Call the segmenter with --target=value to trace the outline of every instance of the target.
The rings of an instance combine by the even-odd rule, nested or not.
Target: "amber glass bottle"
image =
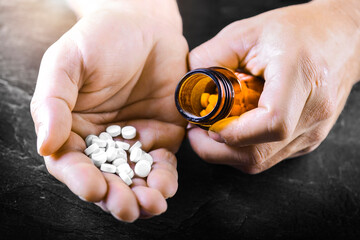
[[[224,118],[232,116],[239,116],[245,112],[257,107],[258,101],[264,85],[264,81],[256,77],[244,73],[234,72],[228,69],[220,67],[213,67],[209,68],[196,69],[189,72],[183,77],[176,88],[175,97],[176,107],[184,118],[190,122],[195,124],[205,129],[207,129],[216,122]]]

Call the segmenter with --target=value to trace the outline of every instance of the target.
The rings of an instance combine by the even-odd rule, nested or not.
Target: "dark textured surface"
[[[198,159],[185,141],[178,155],[179,189],[174,198],[168,200],[168,211],[164,214],[149,220],[139,220],[132,224],[119,222],[92,204],[81,201],[62,184],[49,175],[42,159],[36,152],[36,139],[29,111],[29,104],[34,88],[41,57],[48,46],[75,23],[75,18],[60,0],[0,0],[0,184],[0,239],[12,239],[19,237],[26,239],[229,239],[360,239],[360,130],[358,126],[360,115],[360,85],[355,86],[344,110],[329,136],[316,151],[304,157],[288,160],[259,175],[252,176],[246,175],[229,167],[209,165]],[[275,8],[301,2],[280,0],[263,1],[207,0],[178,0],[184,17],[184,32],[192,48],[216,34],[223,27],[230,22]]]

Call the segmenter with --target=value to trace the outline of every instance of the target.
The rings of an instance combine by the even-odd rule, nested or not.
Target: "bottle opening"
[[[179,85],[177,91],[179,102],[180,108],[183,112],[183,114],[192,115],[191,117],[196,118],[200,118],[204,117],[212,112],[215,108],[217,104],[218,100],[218,86],[211,77],[206,74],[202,73],[197,73],[189,76],[185,76],[182,81]]]

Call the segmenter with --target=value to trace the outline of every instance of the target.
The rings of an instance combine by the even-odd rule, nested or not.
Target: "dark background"
[[[285,161],[259,175],[247,175],[229,167],[210,165],[200,160],[192,151],[186,141],[178,153],[179,188],[178,193],[168,201],[168,211],[163,215],[147,220],[138,220],[132,224],[122,223],[92,204],[81,201],[47,172],[43,160],[36,152],[36,138],[29,110],[29,103],[34,90],[40,60],[46,48],[75,23],[76,19],[69,9],[59,0],[0,0],[0,208],[0,239],[22,238],[27,239],[326,239],[360,239],[360,130],[358,126],[360,114],[360,85],[354,87],[343,112],[327,138],[315,152],[303,157]],[[178,0],[184,20],[184,32],[191,49],[210,38],[232,21],[248,17],[276,8],[302,2],[281,0],[260,1],[210,0]]]

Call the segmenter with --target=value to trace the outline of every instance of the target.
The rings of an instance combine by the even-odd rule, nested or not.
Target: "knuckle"
[[[320,105],[321,107],[317,113],[316,116],[317,117],[316,120],[321,121],[326,120],[330,118],[335,114],[336,110],[336,106],[335,102],[330,99],[332,98],[324,98]]]
[[[310,138],[309,141],[310,144],[318,144],[325,140],[325,139],[327,136],[327,132],[321,129],[319,129],[312,131],[311,134],[309,134],[308,138]]]
[[[240,167],[239,167],[244,173],[251,174],[256,174],[261,172],[265,170],[264,168],[264,164],[263,164],[266,160],[269,153],[268,152],[269,148],[261,146],[254,146],[240,153],[239,152],[238,158],[237,156],[239,162],[241,162]]]
[[[281,141],[289,138],[292,134],[292,125],[289,119],[280,112],[282,111],[273,111],[271,118],[270,125],[268,129],[270,135],[274,141]]]

